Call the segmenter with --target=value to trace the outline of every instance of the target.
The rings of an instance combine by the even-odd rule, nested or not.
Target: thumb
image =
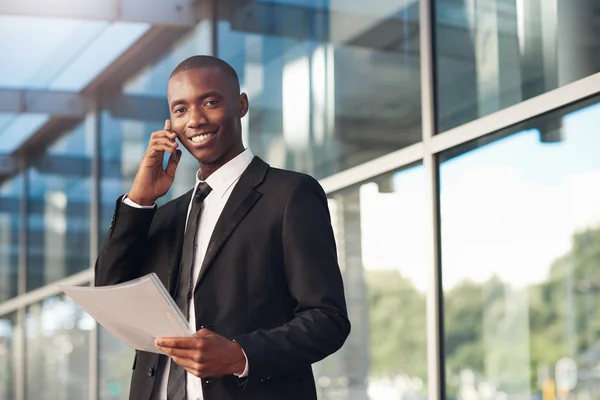
[[[169,161],[165,170],[165,171],[170,177],[174,177],[175,175],[178,164],[181,158],[182,152],[181,150],[177,149],[175,152],[170,155],[169,160]]]
[[[214,332],[206,328],[201,328],[199,331],[195,332],[193,336],[198,337],[204,337],[214,335]]]

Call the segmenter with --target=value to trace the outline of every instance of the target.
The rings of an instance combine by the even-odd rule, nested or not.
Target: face
[[[203,166],[210,167],[214,170],[238,155],[244,150],[241,133],[241,118],[248,112],[248,100],[245,94],[240,95],[238,87],[232,78],[217,68],[199,68],[177,73],[169,80],[167,94],[170,110],[172,130],[176,133],[180,142],[199,162]]]

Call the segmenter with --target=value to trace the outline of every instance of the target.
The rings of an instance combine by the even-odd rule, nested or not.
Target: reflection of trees
[[[370,336],[369,340],[371,364],[370,376],[392,376],[402,372],[411,376],[425,378],[427,372],[425,322],[426,305],[424,294],[419,293],[410,280],[405,278],[396,271],[367,271],[366,275],[369,307],[369,316]]]
[[[369,378],[373,380],[383,380],[399,388],[401,398],[414,399],[425,398],[427,370],[426,329],[426,308],[425,295],[419,292],[410,280],[402,276],[397,270],[365,270],[365,277],[367,288],[369,311],[369,333],[370,365]]]
[[[517,395],[526,392],[537,394],[541,393],[540,370],[547,379],[553,379],[555,363],[562,357],[572,357],[578,364],[577,392],[585,391],[589,398],[600,398],[600,324],[600,309],[598,305],[600,285],[600,228],[574,234],[570,251],[553,262],[547,279],[543,282],[520,289],[493,277],[483,284],[466,281],[444,292],[444,336],[447,397],[454,398],[458,394],[460,383],[466,380],[476,386],[491,385],[494,391]],[[366,275],[369,306],[371,377],[381,377],[405,374],[414,377],[426,377],[425,295],[416,290],[410,281],[395,271],[368,271]]]
[[[600,229],[583,231],[573,236],[571,251],[553,262],[547,280],[523,289],[515,288],[495,277],[483,284],[465,282],[444,293],[445,340],[446,368],[448,372],[448,395],[456,394],[461,370],[470,370],[477,376],[490,381],[499,390],[508,393],[523,393],[523,382],[531,393],[539,393],[541,389],[537,374],[543,367],[552,376],[556,362],[562,357],[572,357],[582,369],[579,377],[586,375],[587,364],[596,366],[600,360],[600,310],[597,306],[597,291],[600,286]],[[524,367],[529,371],[529,377],[524,376]],[[587,383],[579,381],[578,388]],[[514,310],[515,305],[520,306],[518,310]]]

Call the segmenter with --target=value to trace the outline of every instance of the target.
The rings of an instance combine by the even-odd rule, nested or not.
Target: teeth
[[[209,134],[204,134],[192,137],[191,140],[194,143],[199,143],[207,139],[213,135],[213,133],[207,133]]]

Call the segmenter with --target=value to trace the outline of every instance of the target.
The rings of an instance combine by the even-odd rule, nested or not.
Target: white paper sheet
[[[100,324],[128,346],[135,349],[161,354],[165,354],[154,347],[154,340],[159,337],[191,337],[193,333],[187,321],[158,277],[153,273],[140,278],[117,285],[98,287],[58,286]]]

